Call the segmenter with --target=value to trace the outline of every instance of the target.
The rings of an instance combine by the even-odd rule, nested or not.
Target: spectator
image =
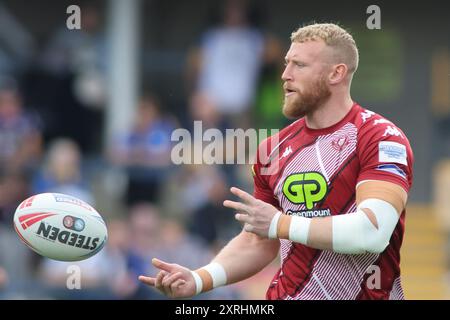
[[[94,5],[87,3],[83,6],[82,13],[81,28],[75,31],[67,29],[65,26],[57,31],[53,36],[44,51],[42,58],[42,64],[44,69],[55,74],[75,74],[74,90],[80,101],[90,106],[100,107],[104,103],[105,95],[104,81],[107,69],[106,64],[107,47],[105,34],[102,30],[102,18],[98,8]]]
[[[223,247],[230,238],[239,233],[241,228],[240,224],[230,219],[233,214],[229,209],[225,208],[222,204],[228,194],[228,190],[226,182],[221,175],[210,175],[210,184],[205,193],[206,200],[197,208],[193,211],[192,216],[188,223],[188,228],[191,233],[196,235],[212,248],[219,247]]]
[[[191,122],[186,126],[188,127],[192,126],[194,121],[201,121],[203,130],[206,130],[210,128],[215,128],[220,130],[225,134],[225,129],[230,126],[227,125],[223,116],[219,111],[215,103],[207,93],[201,92],[196,92],[190,97],[189,106],[189,113]]]
[[[35,270],[35,259],[37,255],[20,241],[17,235],[10,226],[12,225],[12,216],[10,221],[9,219],[8,226],[0,223],[0,277],[3,278],[3,285],[5,286],[5,294],[7,298],[25,298],[30,296],[34,290],[38,291],[40,289],[36,286],[33,286],[33,277]],[[0,293],[1,291],[1,284],[0,286]],[[1,278],[0,283],[2,282]]]
[[[137,277],[142,272],[146,272],[150,270],[154,270],[150,262],[155,253],[159,252],[158,247],[161,242],[160,233],[161,235],[161,218],[158,209],[149,203],[143,203],[141,202],[131,207],[129,213],[129,222],[131,237],[130,249],[127,256],[128,260],[128,270],[133,277],[136,289],[128,298],[141,299],[155,298],[160,296],[155,291],[147,288],[137,281]]]
[[[137,288],[137,284],[134,277],[128,269],[127,264],[127,257],[130,247],[131,234],[130,233],[130,228],[126,220],[116,218],[108,222],[108,241],[105,250],[108,256],[109,265],[114,267],[107,271],[110,275],[109,285],[115,297],[119,299],[126,299],[133,295]]]
[[[81,199],[94,206],[94,198],[84,177],[82,171],[82,157],[78,145],[70,139],[61,138],[52,142],[47,152],[45,162],[42,170],[38,172],[33,182],[33,193],[54,192],[68,194]]]
[[[166,259],[170,259],[176,263],[184,263],[192,267],[196,266],[199,261],[204,261],[209,262],[212,258],[212,252],[210,247],[201,242],[199,238],[195,235],[190,234],[185,228],[184,225],[173,219],[165,219],[162,223],[160,237],[161,238],[157,240],[161,248],[160,251]]]
[[[226,196],[227,192],[228,184],[225,176],[218,166],[198,165],[189,165],[182,167],[173,175],[169,179],[165,185],[162,202],[165,215],[184,223],[190,232],[201,240],[206,245],[212,248],[216,245],[229,238],[230,233],[238,232],[240,227],[230,218],[233,214],[231,211],[223,207],[222,203]]]
[[[273,35],[268,35],[266,38],[266,43],[263,58],[263,62],[261,71],[257,86],[256,95],[256,100],[253,112],[253,116],[255,120],[255,124],[257,128],[266,129],[279,129],[287,125],[288,121],[280,114],[279,109],[280,101],[282,101],[284,93],[283,92],[282,81],[280,77],[284,66],[284,48],[278,38]]]
[[[41,153],[42,139],[37,119],[23,109],[22,103],[22,99],[14,80],[10,79],[3,79],[0,82],[0,167],[6,168],[6,170],[32,170],[39,159]]]
[[[0,224],[4,223],[3,224],[9,228],[12,227],[12,223],[14,213],[20,203],[30,195],[29,190],[29,180],[24,173],[16,170],[12,171],[0,170]]]
[[[74,262],[68,262],[60,261],[44,258],[40,266],[38,275],[40,283],[46,288],[46,292],[49,297],[60,299],[111,299],[114,297],[109,287],[111,279],[115,276],[111,271],[117,267],[115,264],[111,265],[105,250],[102,250],[94,256],[85,260]],[[80,287],[69,291],[67,285],[70,276],[76,273],[80,275]]]
[[[188,58],[188,81],[195,84],[194,90],[205,92],[214,101],[218,111],[228,117],[235,126],[248,126],[248,120],[244,116],[251,106],[253,102],[264,46],[264,38],[261,32],[250,25],[248,17],[248,8],[243,1],[229,0],[225,2],[222,24],[209,30],[203,35],[199,47],[192,50]]]
[[[157,200],[161,182],[166,178],[172,163],[170,158],[172,145],[171,138],[172,132],[176,126],[175,120],[170,117],[163,115],[161,106],[158,100],[153,96],[149,95],[142,98],[138,108],[134,125],[130,131],[124,135],[119,137],[117,142],[111,147],[110,158],[112,163],[121,166],[127,170],[129,181],[126,197],[128,205],[142,201],[148,201],[153,202]]]
[[[226,137],[226,130],[233,126],[226,117],[217,110],[216,104],[206,92],[196,92],[190,97],[189,106],[190,123],[185,125],[190,128],[191,136],[195,136],[194,125],[195,121],[201,121],[202,130],[205,132],[210,129],[216,130],[220,130],[224,137]],[[222,154],[221,163],[236,163],[238,158],[238,151],[236,145],[229,149],[228,148],[226,140],[222,141],[214,139],[211,141],[202,141],[203,145],[203,148],[199,148],[202,153],[200,156],[205,160],[203,150],[207,147],[214,143],[220,143],[216,148],[220,148],[220,144],[222,144]],[[234,184],[238,178],[237,175],[235,166],[222,165],[217,167],[222,171],[227,182],[230,185]],[[193,152],[198,152],[195,146],[193,148]],[[194,144],[200,142],[194,140]],[[218,153],[213,156],[218,157]],[[244,150],[240,150],[241,153]]]
[[[29,65],[32,60],[36,47],[32,34],[28,32],[25,23],[22,23],[13,12],[9,10],[8,5],[3,1],[0,5],[0,74],[7,74],[16,75],[22,73]]]
[[[100,8],[97,4],[86,1],[81,4],[81,28],[77,30],[69,30],[64,24],[50,37],[33,69],[28,70],[24,78],[24,83],[28,93],[27,97],[35,105],[39,106],[39,111],[46,125],[46,138],[50,140],[60,136],[70,137],[78,144],[83,152],[96,152],[100,150],[103,122],[103,109],[106,103],[106,90],[108,51],[106,37],[103,30],[103,20]],[[83,130],[79,130],[82,124]]]
[[[136,286],[132,278],[127,271],[126,260],[126,254],[129,239],[128,228],[125,222],[116,219],[108,222],[108,241],[104,249],[94,256],[88,259],[77,262],[65,262],[48,259],[44,259],[40,267],[40,279],[44,284],[47,289],[46,293],[51,297],[63,299],[118,299],[126,297]],[[68,271],[70,266],[77,266],[80,271],[80,286],[81,290],[67,290]]]

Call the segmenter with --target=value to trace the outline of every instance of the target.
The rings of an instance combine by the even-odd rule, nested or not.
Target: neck
[[[330,97],[330,99],[318,108],[312,113],[305,116],[306,126],[311,129],[321,129],[330,127],[342,120],[345,117],[352,107],[354,103],[349,95],[346,95],[341,98],[336,98]]]

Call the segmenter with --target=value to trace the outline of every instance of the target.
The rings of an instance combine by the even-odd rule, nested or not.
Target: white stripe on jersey
[[[399,277],[394,280],[394,281],[392,289],[390,293],[389,300],[403,300],[405,299],[404,294],[401,283],[401,277]]]
[[[318,162],[320,166],[321,171],[325,178],[328,184],[329,180],[329,177],[323,163],[321,154],[319,145],[320,141],[319,139],[315,144],[315,149],[318,161]]]

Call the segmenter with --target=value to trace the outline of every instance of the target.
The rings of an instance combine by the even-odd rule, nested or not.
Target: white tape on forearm
[[[388,245],[393,232],[399,220],[399,216],[395,208],[389,203],[383,200],[377,199],[366,199],[360,203],[356,212],[340,215],[333,216],[332,221],[333,243],[333,251],[346,254],[377,253],[383,252]],[[363,210],[363,208],[370,209],[375,217],[378,228],[374,225]]]
[[[214,288],[225,285],[227,282],[227,278],[225,270],[222,265],[216,262],[212,262],[201,269],[204,269],[209,272],[213,280],[213,288]]]
[[[274,216],[271,221],[269,228],[268,234],[268,238],[274,239],[278,238],[277,231],[278,222],[280,217],[282,213],[279,210]]]
[[[306,245],[307,245],[308,238],[311,220],[310,218],[301,217],[297,216],[292,216],[289,228],[289,240]]]
[[[200,294],[202,291],[203,287],[203,283],[201,277],[195,271],[191,271],[191,273],[193,276],[195,282],[196,288],[196,295]]]

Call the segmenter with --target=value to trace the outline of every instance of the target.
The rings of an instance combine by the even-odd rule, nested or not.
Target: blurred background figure
[[[189,117],[184,120],[188,120],[185,127],[191,128],[191,132],[193,133],[193,128],[192,128],[194,121],[201,121],[203,129],[206,130],[210,128],[218,129],[224,133],[226,128],[227,128],[227,124],[222,113],[218,109],[216,104],[212,98],[205,92],[195,91],[189,98],[189,106],[188,104]]]
[[[129,250],[127,256],[127,266],[133,280],[135,286],[135,290],[129,297],[135,299],[148,299],[160,297],[157,291],[142,284],[136,279],[140,275],[156,271],[151,264],[151,259],[161,253],[161,245],[162,247],[161,237],[162,219],[158,210],[155,206],[149,203],[140,202],[132,206],[129,211],[129,224],[131,237]]]
[[[253,103],[264,47],[264,38],[262,32],[251,24],[250,17],[250,8],[247,1],[228,0],[222,3],[223,9],[220,24],[206,31],[202,36],[199,46],[191,51],[188,68],[188,82],[193,84],[193,90],[198,90],[207,94],[212,100],[217,111],[226,117],[230,127],[250,127],[248,112]]]
[[[216,167],[204,165],[190,165],[185,166],[170,177],[165,186],[162,202],[165,215],[177,220],[183,223],[192,235],[196,236],[205,245],[213,249],[218,246],[229,240],[230,234],[236,234],[239,230],[239,223],[230,218],[233,214],[221,205],[228,195],[228,186],[227,179],[223,172]]]
[[[45,40],[41,50],[37,53],[32,67],[24,76],[24,85],[28,92],[28,100],[39,107],[41,115],[47,126],[46,131],[46,137],[50,140],[62,135],[73,139],[80,147],[83,152],[100,152],[104,111],[107,98],[108,47],[104,29],[103,11],[102,1],[83,1],[78,4],[82,7],[81,14],[81,30],[69,30],[64,23],[53,29],[51,34]]]
[[[30,195],[30,181],[33,174],[39,167],[42,145],[42,138],[38,118],[24,108],[22,96],[19,92],[18,84],[13,78],[0,76],[0,284],[0,292],[4,291],[3,296],[7,298],[26,298],[26,290],[32,286],[35,254],[19,241],[12,227],[12,220],[17,206]]]
[[[46,153],[45,161],[41,170],[36,175],[33,181],[33,194],[48,192],[52,192],[68,194],[75,196],[94,206],[95,202],[89,186],[89,182],[83,174],[82,165],[82,157],[78,145],[72,140],[65,138],[59,138],[51,143]]]
[[[141,98],[135,118],[134,124],[130,131],[124,135],[117,138],[115,144],[111,146],[110,159],[113,164],[126,170],[128,177],[128,186],[126,192],[126,200],[127,204],[131,204],[141,201],[157,201],[161,184],[166,178],[172,168],[171,155],[171,150],[172,146],[171,137],[172,132],[178,124],[172,116],[168,116],[163,113],[163,109],[156,97],[152,95],[147,95]]]
[[[8,8],[6,4],[3,1],[0,5],[0,74],[13,76],[25,72],[27,68],[29,68],[36,50],[36,44],[30,31],[26,28],[24,23],[12,12]]]
[[[38,275],[39,283],[42,288],[41,296],[38,298],[67,299],[114,299],[115,297],[110,287],[112,282],[116,281],[116,276],[115,272],[118,271],[118,276],[121,276],[119,266],[112,263],[109,259],[107,250],[104,249],[94,256],[86,260],[74,262],[66,262],[53,260],[45,258],[40,262]],[[76,284],[78,280],[71,281],[70,275],[80,275],[79,288],[69,287],[67,283]]]
[[[18,239],[16,234],[12,227],[12,215],[5,221],[0,223],[0,298],[2,295],[2,290],[4,298],[9,299],[27,299],[36,297],[35,293],[40,291],[39,286],[35,285],[35,266],[40,257],[27,247]]]
[[[274,34],[266,34],[264,53],[262,59],[262,64],[256,88],[254,106],[252,110],[252,118],[256,127],[263,129],[280,129],[286,126],[290,122],[282,114],[279,107],[284,95],[282,85],[281,76],[284,66],[284,55],[286,51],[281,40]]]
[[[25,111],[22,104],[22,98],[19,92],[18,85],[12,78],[0,78],[0,167],[13,171],[18,170],[31,171],[37,164],[41,153],[42,143],[42,138],[37,117]]]
[[[113,219],[108,222],[108,241],[104,249],[98,254],[88,259],[78,262],[62,262],[44,258],[39,267],[39,283],[44,297],[55,299],[128,299],[136,289],[135,278],[128,272],[127,261],[127,253],[128,255],[130,237],[128,224],[122,219]],[[74,289],[70,290],[67,288],[68,276],[74,273],[74,265],[80,273],[80,290]]]
[[[125,218],[115,218],[108,221],[108,241],[105,248],[108,258],[109,265],[114,266],[111,271],[108,271],[110,277],[109,284],[110,289],[116,299],[129,299],[135,291],[137,287],[133,274],[129,271],[127,259],[131,244],[130,226]]]
[[[106,101],[106,86],[105,86],[107,67],[107,56],[108,52],[104,33],[102,29],[102,19],[101,14],[95,3],[91,3],[87,1],[83,7],[80,32],[72,32],[66,28],[60,29],[51,39],[47,47],[43,57],[43,65],[47,70],[56,74],[68,74],[74,76],[72,89],[79,102],[90,111],[94,111],[103,108]]]
[[[7,228],[13,229],[11,224],[15,210],[22,201],[31,195],[30,178],[24,173],[16,170],[10,171],[0,168],[0,225],[3,224]]]

